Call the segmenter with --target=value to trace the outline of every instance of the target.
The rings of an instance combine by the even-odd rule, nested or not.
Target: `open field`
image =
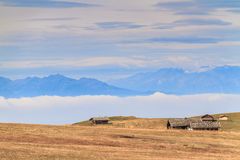
[[[228,131],[240,131],[240,113],[229,113],[225,114],[225,115],[229,116],[229,120],[227,121],[221,121],[222,127],[223,130]],[[218,114],[213,116],[217,117],[222,114]]]
[[[116,118],[113,125],[93,126],[68,125],[64,126],[38,125],[14,124],[0,124],[0,154],[1,160],[67,160],[87,159],[90,160],[106,160],[104,159],[117,160],[127,159],[134,160],[148,159],[152,160],[156,159],[173,160],[183,159],[186,160],[190,159],[203,160],[240,160],[240,132],[236,131],[200,131],[166,130],[162,123],[157,123],[158,119],[140,119],[133,118],[122,120]]]

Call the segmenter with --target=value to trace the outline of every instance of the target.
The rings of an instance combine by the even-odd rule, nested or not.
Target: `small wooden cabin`
[[[88,120],[91,122],[93,123],[91,124],[97,124],[95,125],[100,124],[109,124],[109,120],[110,121],[108,117],[93,117]]]
[[[214,117],[208,114],[204,115],[201,117],[202,122],[203,121],[213,121],[211,122],[215,121]]]
[[[167,128],[170,129],[187,129],[187,128],[189,125],[188,121],[186,120],[188,119],[182,119],[184,118],[180,119],[181,118],[177,119],[169,119],[167,123]]]
[[[177,118],[175,119],[169,119],[167,123],[167,128],[170,129],[188,129],[190,128],[190,124],[191,122],[195,122],[199,121],[197,119],[183,118]]]
[[[227,115],[220,115],[218,118],[218,120],[222,121],[226,121],[230,119],[229,118]]]

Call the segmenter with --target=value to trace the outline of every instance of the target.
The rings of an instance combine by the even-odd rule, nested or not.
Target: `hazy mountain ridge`
[[[135,94],[137,93],[126,89],[124,89],[109,85],[103,82],[99,81],[95,79],[87,78],[82,78],[78,80],[65,77],[61,75],[51,75],[43,78],[33,77],[29,77],[24,79],[14,80],[12,81],[8,79],[4,78],[0,78],[0,96],[9,98],[16,97],[16,98],[21,97],[30,97],[47,95],[50,96],[69,96],[90,95],[112,95],[123,96]]]
[[[46,95],[51,96],[69,96],[92,95],[111,95],[120,96],[143,95],[148,95],[156,92],[160,92],[168,94],[184,95],[187,94],[212,93],[240,94],[240,67],[225,66],[214,68],[214,69],[202,72],[187,72],[181,69],[173,68],[164,68],[154,72],[140,73],[126,78],[113,81],[107,83],[94,79],[89,78],[73,79],[57,74],[42,78],[36,77],[29,77],[24,79],[12,80],[6,78],[0,77],[0,96],[10,98],[29,97],[42,96]]]
[[[234,93],[232,94],[240,93],[240,67],[225,66],[223,67],[218,67],[211,70],[206,71],[202,72],[187,72],[181,69],[167,68],[161,69],[155,72],[140,73],[127,78],[113,81],[109,83],[116,86],[144,92],[149,91],[156,92],[160,92],[172,94],[187,94],[210,93]]]

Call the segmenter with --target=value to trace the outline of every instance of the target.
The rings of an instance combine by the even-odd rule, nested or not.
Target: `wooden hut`
[[[191,122],[195,122],[199,121],[197,119],[183,118],[177,118],[175,119],[169,119],[167,123],[167,128],[170,129],[188,129],[190,128],[190,124]]]
[[[222,121],[226,121],[230,119],[229,118],[227,115],[220,115],[218,118],[218,120]]]
[[[167,128],[170,129],[187,129],[188,125],[188,123],[186,119],[171,119],[169,120],[168,120],[167,124]]]
[[[193,130],[219,130],[221,126],[219,122],[215,121],[216,122],[210,121],[203,121],[201,122],[194,122],[190,123],[190,128]]]
[[[109,121],[110,121],[108,117],[93,117],[89,119],[90,122],[91,120],[92,124],[97,124],[95,125],[100,124],[110,124]]]
[[[203,121],[213,121],[211,122],[215,121],[214,117],[208,114],[204,115],[201,117],[202,122]]]

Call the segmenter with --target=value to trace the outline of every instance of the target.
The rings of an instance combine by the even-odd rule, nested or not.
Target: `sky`
[[[39,1],[31,0],[0,0],[0,76],[8,77],[12,79],[21,78],[31,76],[44,76],[57,73],[76,78],[85,77],[91,77],[106,81],[128,76],[138,72],[153,71],[166,67],[183,68],[187,70],[197,71],[202,67],[208,66],[211,67],[227,65],[239,66],[240,64],[240,26],[240,1],[236,0],[131,0],[123,0],[119,1],[111,0],[43,0]]]
[[[110,0],[0,0],[0,76],[16,79],[32,76],[47,76],[51,74],[61,74],[73,78],[90,77],[105,81],[126,77],[140,72],[155,71],[161,68],[180,68],[190,71],[200,71],[204,68],[210,68],[227,65],[234,66],[240,66],[240,0]],[[61,124],[72,123],[94,116],[128,115],[142,117],[181,117],[213,113],[234,112],[238,111],[239,95],[211,94],[190,95],[184,96],[167,95],[160,93],[147,96],[118,97],[112,96],[90,96],[68,97],[44,96],[29,98],[7,99],[0,96],[0,122]]]
[[[208,114],[234,112],[239,112],[239,103],[240,95],[211,94],[193,95],[180,96],[161,94],[163,93],[156,93],[149,96],[122,97],[108,96],[89,96],[69,97],[47,96],[36,97],[32,98],[6,99],[0,97],[0,122],[23,123],[46,124],[70,124],[89,119],[90,117],[103,116],[117,116],[121,115],[126,116],[135,116],[145,118],[173,118],[177,117],[181,118],[193,116]]]

